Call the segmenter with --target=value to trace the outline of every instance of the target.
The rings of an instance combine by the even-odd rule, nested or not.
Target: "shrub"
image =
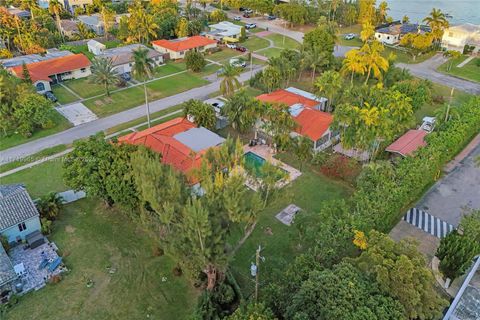
[[[191,70],[194,72],[199,72],[205,67],[206,63],[206,62],[202,53],[193,50],[188,52],[185,55],[185,61],[187,69]]]
[[[356,161],[342,155],[336,154],[328,158],[321,167],[321,172],[325,175],[332,178],[339,179],[349,182],[353,182],[360,171]]]

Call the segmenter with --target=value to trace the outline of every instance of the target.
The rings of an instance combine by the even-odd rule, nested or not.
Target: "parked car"
[[[253,12],[253,10],[249,8],[247,8],[247,10],[246,8],[244,12],[248,14],[252,14]]]
[[[245,11],[246,9],[247,8],[241,7],[240,6],[239,11]]]
[[[236,49],[237,47],[237,45],[233,43],[227,43],[226,46],[231,49]]]
[[[131,76],[130,72],[124,72],[126,73],[122,73],[120,76],[120,78],[126,81],[130,81],[131,80]]]
[[[239,58],[232,58],[229,60],[229,64],[234,67],[240,67],[244,68],[248,65],[246,63],[243,59]]]
[[[240,16],[236,16],[235,18],[234,16],[234,21],[241,21],[241,17]]]
[[[242,15],[244,16],[242,17],[246,18],[250,18],[250,15],[246,13]]]
[[[258,26],[254,23],[247,23],[246,25],[245,23],[245,28],[248,29],[252,29],[257,27]]]
[[[345,40],[351,40],[355,38],[355,34],[353,33],[348,33],[350,34],[346,34],[344,37]]]
[[[270,20],[275,20],[276,18],[276,16],[274,15],[268,15],[267,19]]]
[[[44,96],[49,100],[53,102],[57,102],[58,99],[56,97],[52,92],[48,91],[44,93]]]
[[[242,46],[236,46],[236,50],[242,52],[246,52],[247,50],[247,48]]]

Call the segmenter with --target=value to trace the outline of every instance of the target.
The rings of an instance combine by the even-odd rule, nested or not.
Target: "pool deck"
[[[288,173],[288,179],[283,179],[279,181],[277,187],[281,188],[288,184],[299,177],[302,173],[298,170],[274,158],[275,153],[273,149],[267,145],[258,145],[254,146],[244,145],[244,152],[246,153],[251,152],[261,157],[270,163],[283,169]],[[251,181],[247,181],[247,186],[255,191],[259,188]]]

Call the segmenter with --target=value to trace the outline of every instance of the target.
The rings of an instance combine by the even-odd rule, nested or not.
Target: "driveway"
[[[141,105],[110,116],[85,123],[53,135],[42,138],[5,150],[0,153],[0,164],[8,163],[36,153],[44,149],[63,144],[69,144],[78,139],[84,138],[120,124],[143,117],[145,114],[145,105]],[[181,93],[158,100],[150,102],[150,112],[153,113],[180,104],[189,99],[198,99],[203,100],[207,98],[209,94],[213,93],[219,90],[221,79],[204,86],[195,88]],[[249,71],[239,75],[239,82],[247,81],[253,74]],[[262,65],[252,71],[255,73],[263,69]]]
[[[73,103],[66,105],[64,105],[54,108],[70,122],[75,126],[81,125],[81,124],[93,121],[99,118],[95,114],[82,103]]]
[[[480,95],[480,84],[455,77],[441,73],[435,70],[440,66],[448,60],[440,54],[438,54],[423,62],[417,64],[413,64],[397,63],[396,66],[403,68],[408,69],[412,75],[416,76],[423,79],[427,79],[437,83],[457,89],[472,94]]]
[[[474,159],[480,155],[480,143],[477,143],[469,155],[460,162],[455,169],[454,169],[431,188],[418,203],[416,207],[425,211],[455,226],[459,224],[461,217],[471,209],[480,209],[480,168],[475,165]]]

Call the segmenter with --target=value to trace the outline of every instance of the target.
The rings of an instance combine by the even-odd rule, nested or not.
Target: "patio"
[[[53,276],[58,275],[67,269],[64,267],[60,266],[51,272],[49,270],[48,264],[41,268],[40,267],[45,258],[50,263],[60,257],[56,254],[58,249],[54,243],[50,242],[45,238],[46,242],[43,244],[33,249],[27,248],[27,246],[23,244],[16,246],[10,250],[9,255],[13,265],[19,269],[24,269],[19,277],[23,284],[23,289],[22,293],[26,293],[32,290],[37,290],[45,286],[46,282]]]

